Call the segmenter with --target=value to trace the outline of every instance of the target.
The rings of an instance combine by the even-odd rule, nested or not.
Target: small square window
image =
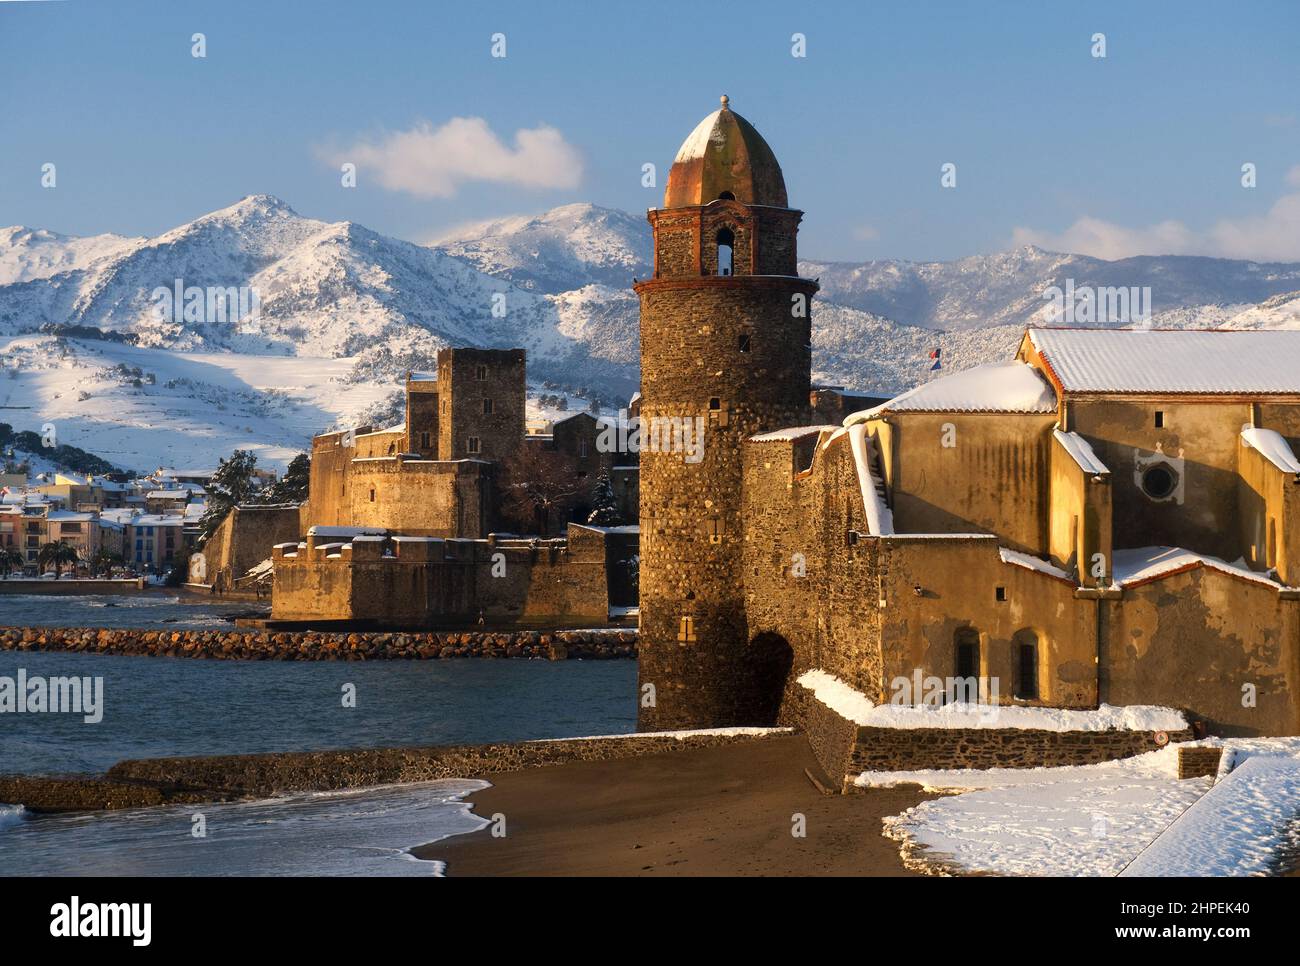
[[[486,381],[487,377],[487,369],[486,365],[478,365],[476,368],[475,377],[477,381]]]
[[[1154,424],[1155,428],[1163,428],[1165,424],[1164,419],[1165,415],[1163,411],[1155,411],[1154,416]]]
[[[694,642],[696,639],[695,630],[692,616],[681,616],[679,623],[679,632],[677,638],[678,642],[683,643]]]
[[[468,437],[467,446],[468,452],[472,454],[477,454],[481,453],[481,437],[473,436]]]
[[[995,592],[995,599],[999,602],[1005,602],[1007,599],[1007,592],[1005,586],[997,586]]]
[[[709,401],[709,409],[712,411],[717,411],[721,409],[721,402],[720,397],[711,397]]]

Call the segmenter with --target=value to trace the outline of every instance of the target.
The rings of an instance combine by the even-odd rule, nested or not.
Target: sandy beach
[[[469,797],[476,815],[505,815],[506,836],[493,838],[490,828],[416,848],[418,857],[447,861],[449,876],[508,875],[805,875],[884,876],[911,875],[900,860],[897,844],[881,836],[881,819],[933,797],[916,789],[881,789],[858,795],[825,796],[805,777],[804,768],[817,769],[804,737],[795,735],[718,748],[708,748],[605,761],[578,761],[489,776],[493,786]],[[796,813],[805,817],[806,837],[792,836]]]

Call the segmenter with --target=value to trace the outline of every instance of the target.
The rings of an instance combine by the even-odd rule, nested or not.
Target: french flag
[[[941,369],[941,348],[934,348],[929,354],[929,359],[933,361],[929,368],[930,371],[936,371]]]

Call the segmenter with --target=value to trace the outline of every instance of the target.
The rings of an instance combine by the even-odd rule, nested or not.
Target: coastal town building
[[[1091,709],[1105,704],[1177,707],[1214,733],[1253,735],[1300,734],[1300,332],[1029,329],[1014,357],[928,382],[892,399],[846,413],[818,400],[811,387],[809,304],[818,284],[798,276],[795,239],[801,213],[788,205],[783,175],[767,143],[725,100],[685,141],[670,172],[663,207],[649,212],[655,247],[655,275],[634,286],[641,300],[642,412],[650,416],[706,419],[702,460],[671,452],[643,453],[641,490],[640,725],[649,730],[808,722],[807,674],[821,670],[871,706],[896,702],[913,681],[973,681],[976,698],[1001,706]]]
[[[65,544],[76,553],[77,564],[60,564],[59,571],[84,575],[116,561],[121,568],[144,574],[162,574],[186,559],[194,541],[193,527],[205,508],[202,488],[196,485],[176,486],[173,481],[150,477],[123,483],[96,476],[57,473],[43,474],[22,484],[6,486],[0,492],[0,549],[17,551],[22,559],[21,573],[32,577],[55,572],[55,564],[41,557],[42,548],[51,543]]]

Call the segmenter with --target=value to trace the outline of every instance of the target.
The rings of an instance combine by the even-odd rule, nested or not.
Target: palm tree
[[[18,551],[12,548],[0,548],[0,573],[7,578],[16,570],[21,570],[24,562],[22,554]]]
[[[55,579],[60,579],[63,565],[69,564],[75,567],[80,557],[75,547],[62,542],[48,542],[40,548],[37,559],[38,569],[43,571],[52,563],[55,570]]]

